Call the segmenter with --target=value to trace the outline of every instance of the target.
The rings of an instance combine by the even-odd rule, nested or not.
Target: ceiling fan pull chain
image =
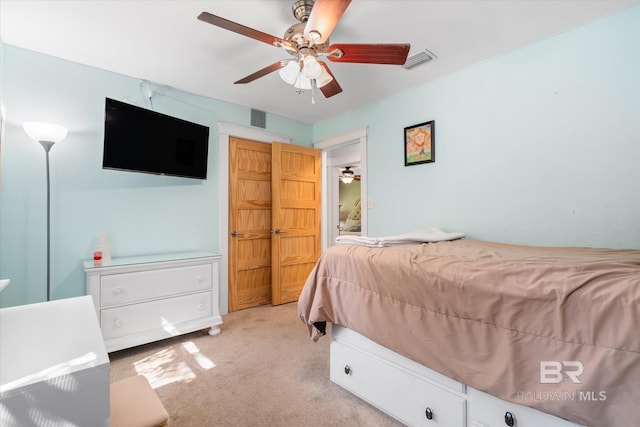
[[[315,90],[317,85],[316,84],[316,79],[312,79],[314,80],[311,80],[311,103],[314,104],[315,104],[315,98],[314,100]]]

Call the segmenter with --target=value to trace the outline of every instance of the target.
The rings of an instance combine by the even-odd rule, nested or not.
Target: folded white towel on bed
[[[371,247],[381,247],[404,244],[446,241],[459,239],[465,237],[464,233],[460,232],[447,232],[435,227],[429,227],[402,234],[382,237],[375,237],[348,235],[338,236],[335,240],[336,244],[347,244]]]

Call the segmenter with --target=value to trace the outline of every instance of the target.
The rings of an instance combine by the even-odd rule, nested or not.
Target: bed
[[[307,327],[311,338],[318,341],[327,331],[327,324],[340,325],[336,335],[356,338],[346,346],[372,356],[373,361],[387,361],[396,355],[408,365],[392,372],[411,373],[413,365],[424,366],[437,377],[421,374],[429,384],[454,381],[451,395],[463,401],[463,421],[450,424],[479,426],[494,425],[481,420],[483,409],[477,406],[494,397],[498,402],[515,404],[579,424],[596,427],[640,426],[640,331],[640,250],[519,246],[467,239],[431,243],[418,243],[379,247],[342,244],[328,248],[309,275],[298,302],[298,314]],[[405,420],[387,407],[386,397],[366,399],[400,419]],[[512,414],[507,410],[499,425],[527,425],[508,419]],[[373,389],[376,385],[372,383],[362,388]],[[331,366],[332,372],[343,369]]]

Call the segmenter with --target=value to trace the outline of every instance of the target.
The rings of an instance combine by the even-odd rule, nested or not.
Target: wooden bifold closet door
[[[269,144],[235,138],[230,138],[229,159],[229,312],[270,303],[276,305],[297,300],[305,280],[320,255],[321,249],[320,219],[321,211],[320,189],[321,185],[321,163],[319,150],[295,145],[276,143]]]

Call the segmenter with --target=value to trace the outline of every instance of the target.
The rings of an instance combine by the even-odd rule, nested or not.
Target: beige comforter
[[[528,247],[469,240],[379,248],[345,245],[331,247],[322,256],[308,278],[298,303],[298,313],[315,341],[321,336],[324,321],[343,325],[405,356],[459,381],[503,399],[522,404],[583,424],[595,427],[640,426],[640,250]]]

